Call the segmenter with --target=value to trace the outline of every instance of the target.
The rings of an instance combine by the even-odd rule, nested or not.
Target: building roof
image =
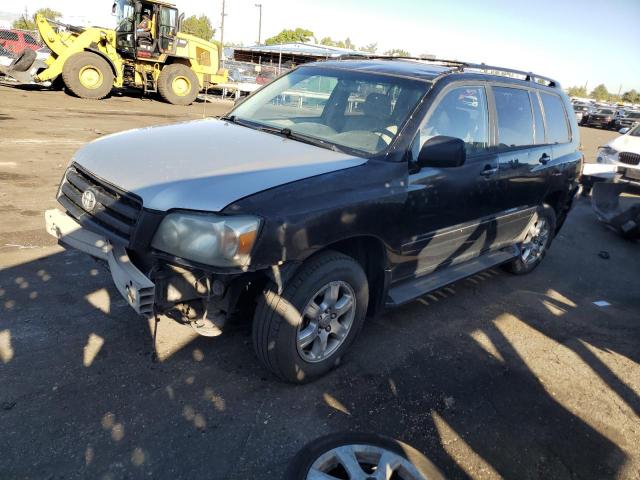
[[[360,55],[364,56],[368,53],[356,50],[317,44],[307,43],[287,43],[289,44],[271,45],[260,45],[245,47],[234,47],[234,51],[238,52],[242,51],[255,53],[293,55],[314,57],[321,58],[336,58],[348,55]]]

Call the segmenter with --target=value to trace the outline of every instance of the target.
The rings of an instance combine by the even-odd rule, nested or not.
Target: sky
[[[597,84],[604,83],[610,92],[626,91],[633,88],[640,92],[640,0],[393,0],[226,0],[225,41],[250,45],[256,43],[258,32],[258,2],[263,4],[262,39],[274,35],[284,28],[302,27],[313,31],[318,39],[329,36],[335,39],[350,38],[358,47],[377,42],[379,54],[391,48],[401,48],[415,55],[429,53],[441,58],[462,60],[530,71],[559,80],[563,86],[586,85],[590,92]],[[0,11],[20,13],[26,8],[31,12],[45,6],[61,11],[69,23],[112,26],[111,8],[112,0],[13,0],[0,5]],[[188,15],[204,13],[210,17],[215,27],[219,27],[222,0],[174,0],[180,10]]]

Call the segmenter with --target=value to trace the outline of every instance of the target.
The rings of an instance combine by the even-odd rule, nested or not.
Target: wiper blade
[[[297,132],[293,132],[290,128],[284,128],[280,130],[280,133],[286,137],[316,146],[317,146],[329,149],[333,151],[339,151],[338,146],[331,142],[312,136]]]

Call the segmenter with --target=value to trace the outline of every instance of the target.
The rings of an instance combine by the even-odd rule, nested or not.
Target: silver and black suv
[[[118,290],[137,312],[146,316],[166,314],[190,324],[202,335],[218,335],[237,312],[253,315],[253,342],[257,356],[270,371],[290,382],[303,382],[318,377],[337,365],[366,322],[366,318],[497,264],[516,274],[530,273],[541,261],[572,206],[582,162],[576,121],[568,99],[555,80],[516,71],[458,62],[424,62],[407,59],[371,59],[326,62],[301,66],[252,94],[225,117],[119,133],[95,141],[76,152],[61,182],[57,198],[63,209],[46,212],[47,230],[65,244],[106,261]]]

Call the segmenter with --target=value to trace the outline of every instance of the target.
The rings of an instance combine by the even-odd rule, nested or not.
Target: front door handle
[[[539,159],[539,163],[543,164],[541,165],[546,165],[550,160],[551,162],[551,158],[547,153],[543,153],[543,154]]]
[[[480,175],[485,176],[490,176],[495,174],[498,172],[498,168],[490,165],[485,165],[484,169],[480,172]]]

